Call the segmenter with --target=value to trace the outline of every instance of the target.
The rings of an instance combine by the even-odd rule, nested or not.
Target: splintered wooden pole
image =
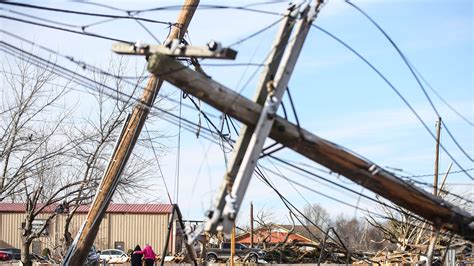
[[[153,103],[161,87],[163,80],[155,75],[151,75],[143,94],[140,98],[141,102],[135,106],[121,137],[118,141],[102,179],[93,202],[90,208],[86,219],[63,261],[62,265],[73,265],[82,266],[84,263],[97,234],[101,222],[119,181],[122,172],[135,145],[149,112],[149,108]],[[173,27],[168,39],[182,39],[186,31],[190,21],[200,0],[186,0],[177,21],[177,25]]]
[[[344,176],[400,206],[430,221],[439,221],[445,229],[452,231],[470,240],[474,239],[474,218],[471,214],[452,204],[398,178],[372,162],[354,154],[340,146],[319,137],[293,124],[277,115],[270,134],[271,138],[287,147],[320,164]],[[224,113],[233,117],[248,126],[255,126],[262,110],[262,106],[242,96],[236,92],[213,80],[197,72],[187,68],[177,61],[166,56],[155,55],[149,58],[148,71],[158,75],[162,74],[162,78],[185,92],[198,98]]]

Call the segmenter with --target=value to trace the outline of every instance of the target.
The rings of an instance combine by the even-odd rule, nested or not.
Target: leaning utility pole
[[[415,186],[400,179],[376,164],[352,153],[346,149],[327,140],[321,138],[277,115],[270,133],[270,137],[281,144],[326,167],[333,171],[345,176],[360,185],[404,208],[430,221],[439,221],[445,229],[456,233],[469,240],[474,240],[474,216],[466,211]],[[226,114],[235,118],[248,126],[255,126],[263,107],[221,84],[197,72],[187,68],[182,64],[172,58],[161,55],[155,55],[149,61],[148,70],[158,75],[162,74],[162,78],[185,92],[198,98]]]
[[[266,61],[265,66],[261,74],[257,83],[255,96],[253,101],[263,107],[268,94],[267,89],[267,83],[275,77],[277,69],[280,64],[285,48],[286,47],[295,23],[296,18],[299,13],[298,9],[300,5],[291,5],[288,8],[283,19],[280,23],[280,27],[277,33],[270,52]],[[254,126],[248,126],[243,124],[240,130],[239,137],[234,147],[234,151],[227,167],[227,172],[224,177],[216,197],[212,212],[210,215],[216,219],[220,219],[221,211],[224,207],[226,203],[225,198],[231,191],[233,183],[241,164],[254,130]],[[205,224],[207,232],[215,232],[217,228],[217,223],[208,223]]]
[[[206,221],[205,230],[211,233],[216,233],[216,229],[218,230],[222,229],[225,234],[229,234],[241,206],[244,196],[249,184],[264,144],[269,134],[275,119],[276,113],[289,82],[292,73],[305,40],[311,26],[318,12],[321,5],[319,3],[313,6],[308,5],[300,12],[296,10],[300,17],[296,23],[294,37],[288,44],[284,51],[275,51],[275,54],[283,53],[283,56],[274,76],[270,76],[268,82],[261,84],[267,91],[267,95],[257,123],[248,136],[250,137],[246,145],[241,145],[235,148],[234,154],[244,154],[240,163],[234,160],[234,164],[230,166],[232,170],[238,170],[234,178],[228,172],[225,180],[227,188],[225,198],[219,193],[216,206],[212,211],[208,221]],[[246,135],[244,135],[239,138],[239,143]],[[224,207],[220,204],[225,201]]]
[[[119,139],[102,179],[93,202],[90,208],[86,219],[62,263],[64,265],[83,265],[97,234],[102,219],[113,195],[119,181],[122,172],[130,156],[144,124],[149,113],[149,109],[153,104],[164,80],[152,74],[149,78],[146,88],[138,103],[135,106],[126,123],[120,139]],[[172,28],[167,40],[182,39],[197,7],[199,0],[186,0],[183,6],[176,23]]]

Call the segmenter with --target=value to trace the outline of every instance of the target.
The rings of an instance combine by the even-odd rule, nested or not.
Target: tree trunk
[[[71,214],[68,214],[65,221],[63,237],[64,237],[64,241],[68,249],[71,244],[72,244],[73,240],[73,239],[70,232],[69,231],[69,227],[72,220],[73,216],[75,212]]]
[[[31,266],[32,264],[30,258],[30,251],[31,241],[25,241],[24,243],[23,241],[23,246],[21,252],[21,261],[23,265],[24,266]]]

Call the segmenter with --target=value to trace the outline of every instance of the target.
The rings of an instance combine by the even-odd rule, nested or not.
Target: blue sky
[[[302,126],[317,135],[346,147],[381,165],[399,168],[414,174],[429,174],[433,172],[435,142],[397,95],[362,61],[345,48],[316,29],[312,28],[299,59],[289,85]],[[470,120],[474,121],[473,83],[473,5],[471,1],[353,1],[380,24],[427,80],[449,103]],[[437,118],[416,82],[396,51],[376,28],[362,15],[343,1],[330,0],[316,19],[316,24],[342,39],[364,56],[380,70],[410,103],[434,133]],[[212,200],[225,172],[225,165],[220,148],[202,138],[196,139],[194,132],[182,131],[179,202],[185,216],[190,219],[200,219]],[[201,45],[212,39],[222,42],[224,46],[234,42],[277,20],[278,16],[227,9],[221,10],[201,10],[197,11],[189,29],[189,37],[193,44]],[[1,28],[32,40],[38,43],[92,64],[105,65],[112,56],[110,49],[112,42],[1,19]],[[244,87],[245,83],[256,69],[252,67],[205,67],[206,72],[215,80],[250,97],[254,93],[257,75]],[[270,180],[297,206],[302,208],[307,202],[320,202],[334,215],[341,213],[354,215],[355,210],[300,188],[296,190],[285,181],[269,173]],[[470,156],[474,156],[474,129],[455,114],[429,91],[430,96],[450,130]],[[254,202],[257,210],[271,210],[281,221],[287,214],[275,194],[254,177],[241,210],[246,213],[249,199]],[[127,40],[156,43],[136,22],[121,20],[90,27],[88,31]],[[236,63],[261,63],[270,48],[277,26],[233,48],[239,52]],[[1,7],[72,24],[84,25],[98,20],[93,18],[2,5]],[[161,158],[165,179],[172,193],[176,174],[177,139],[173,137],[164,141],[169,147],[168,152]],[[38,2],[31,3],[60,8],[123,15],[122,12],[76,2]],[[317,190],[337,197],[353,204],[357,202],[357,196],[341,193],[323,184],[313,183],[281,169],[288,177],[301,181]],[[106,3],[125,9],[154,7],[181,4],[177,1],[114,1]],[[465,169],[472,168],[474,164],[461,153],[443,129],[441,139],[446,148]],[[448,184],[453,182],[452,189],[460,193],[471,190],[474,182],[462,173],[449,176]],[[141,16],[164,21],[174,21],[178,10],[145,13]],[[290,151],[284,150],[277,155],[294,162],[308,164],[314,167],[323,168]],[[150,181],[150,193],[166,201],[161,180],[158,176]],[[147,126],[177,135],[177,126],[160,120]],[[162,41],[168,32],[164,25],[145,24]],[[279,3],[254,7],[280,13],[284,11],[287,3]],[[370,194],[344,178],[326,175],[334,180],[364,193]],[[134,75],[136,66],[143,67],[143,58],[134,57],[130,59],[130,75]],[[196,110],[183,108],[183,116],[197,123],[198,116]],[[441,151],[440,172],[444,172],[451,161],[445,153]],[[177,89],[167,84],[161,91],[178,99]],[[207,105],[203,109],[212,114],[216,123],[220,114]],[[17,45],[22,44],[8,36],[0,34],[2,39]],[[246,5],[255,1],[229,1],[233,5]],[[360,207],[372,209],[373,205],[361,200]],[[223,4],[222,1],[202,1],[201,4]],[[207,59],[204,63],[231,63]],[[3,9],[1,14],[19,17]],[[425,177],[422,181],[431,182],[433,177]],[[173,103],[164,102],[165,106],[176,107]],[[269,162],[263,160],[262,164],[272,166]],[[285,97],[287,109],[290,105]]]

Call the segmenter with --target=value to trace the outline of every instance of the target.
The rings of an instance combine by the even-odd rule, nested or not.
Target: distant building
[[[298,243],[315,244],[317,243],[314,236],[319,237],[321,236],[321,231],[314,226],[307,226],[295,225],[292,231],[292,225],[279,225],[275,224],[270,226],[260,227],[254,230],[254,245],[260,245],[260,246],[264,244],[268,246],[277,245],[275,244],[281,243],[287,239],[287,242],[293,243],[298,242]],[[251,240],[250,233],[248,232],[243,234],[236,237],[236,242],[241,243],[246,245],[250,245]]]
[[[173,205],[167,204],[119,204],[111,203],[108,208],[105,216],[102,221],[96,238],[94,244],[98,250],[113,248],[117,248],[126,252],[130,249],[132,249],[138,244],[143,247],[146,244],[150,244],[155,250],[155,252],[161,254],[167,236],[168,226]],[[22,225],[25,215],[25,204],[21,203],[0,203],[0,248],[5,247],[22,248],[21,233]],[[43,235],[32,243],[32,252],[39,253],[45,248],[53,249],[63,236],[62,233],[64,226],[65,218],[65,214],[58,214],[50,223]],[[85,219],[89,208],[88,206],[80,206],[73,219],[70,226],[70,231],[73,237],[77,234],[78,230]],[[182,245],[181,228],[174,226],[173,232],[170,236],[170,242],[168,251],[172,254],[181,250]],[[33,227],[43,225],[49,215],[55,211],[58,206],[54,205],[45,209],[34,222]],[[180,223],[174,222],[175,225]]]

